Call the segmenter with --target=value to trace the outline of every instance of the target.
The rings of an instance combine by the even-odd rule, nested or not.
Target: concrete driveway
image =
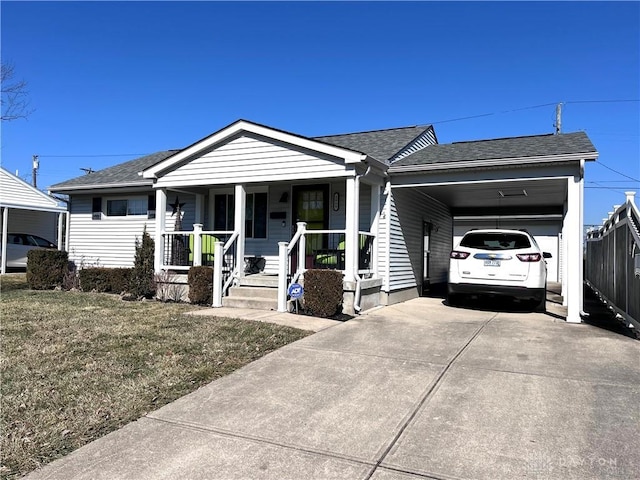
[[[279,350],[180,399],[30,475],[30,479],[368,479],[380,480],[443,479],[627,479],[640,477],[640,342],[590,325],[570,325],[551,315],[448,308],[440,299],[422,298],[383,308],[329,328]]]

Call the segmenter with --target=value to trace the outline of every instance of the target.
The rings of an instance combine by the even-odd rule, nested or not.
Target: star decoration
[[[175,202],[172,204],[169,205],[173,208],[172,212],[172,216],[178,212],[180,212],[182,211],[182,207],[186,204],[184,203],[180,203],[179,200],[178,196],[176,196]]]

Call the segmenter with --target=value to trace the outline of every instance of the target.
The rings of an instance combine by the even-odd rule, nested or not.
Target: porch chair
[[[215,242],[219,241],[217,237],[211,235],[203,234],[202,237],[202,242],[201,246],[202,252],[202,258],[201,265],[206,266],[212,266],[214,262],[215,252],[214,254]],[[189,235],[189,263],[193,266],[194,243],[194,239],[195,235]]]

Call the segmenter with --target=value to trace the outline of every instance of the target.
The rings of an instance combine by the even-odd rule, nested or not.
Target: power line
[[[635,182],[640,182],[640,180],[637,179],[629,176],[614,169],[610,167],[599,161],[595,163],[598,164],[599,164],[604,167],[611,171],[620,175]]]
[[[577,104],[598,103],[623,103],[636,102],[640,102],[640,99],[626,99],[624,100],[590,100],[574,101],[570,101],[564,102],[562,103],[569,104]]]
[[[48,158],[84,158],[91,157],[89,158],[106,157],[114,157],[137,156],[142,156],[149,155],[149,153],[130,153],[126,154],[99,154],[77,155],[37,155],[41,158],[45,157]]]

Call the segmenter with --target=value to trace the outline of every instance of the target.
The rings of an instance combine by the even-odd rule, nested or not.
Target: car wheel
[[[447,302],[449,306],[459,306],[461,298],[459,294],[448,293],[447,298]]]
[[[543,294],[542,299],[534,304],[534,311],[540,313],[545,313],[546,311],[546,289],[545,289]]]

